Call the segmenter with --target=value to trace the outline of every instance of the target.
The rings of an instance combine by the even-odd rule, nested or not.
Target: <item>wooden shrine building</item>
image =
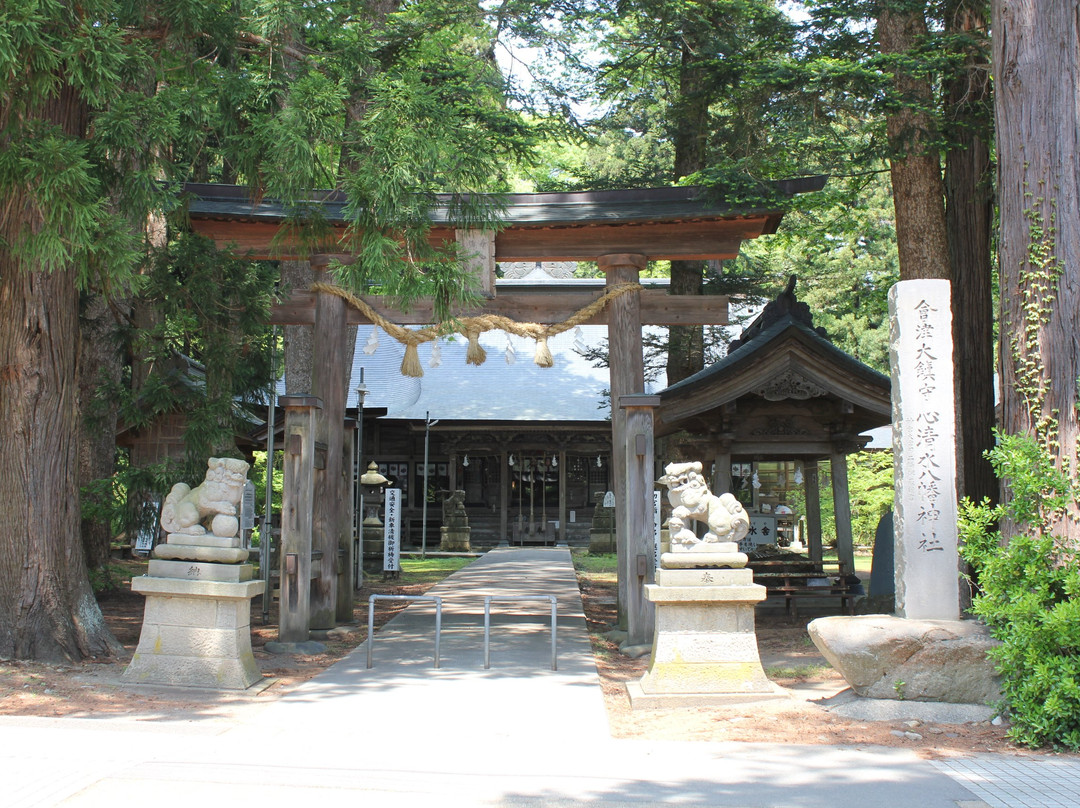
[[[718,491],[734,491],[754,519],[776,530],[776,509],[791,510],[787,502],[804,500],[810,559],[822,561],[819,477],[819,462],[830,461],[838,556],[849,572],[854,570],[846,455],[861,450],[870,439],[860,433],[891,423],[891,380],[837,348],[813,323],[809,307],[795,298],[793,275],[787,288],[731,344],[726,358],[660,392],[655,431],[668,448],[667,454],[713,462],[713,488]]]
[[[646,580],[636,575],[636,556],[649,554],[654,462],[652,424],[658,400],[644,394],[642,325],[724,324],[728,315],[726,297],[680,296],[635,287],[650,259],[734,259],[743,240],[774,232],[784,214],[780,207],[736,207],[693,187],[617,191],[506,195],[499,198],[503,227],[496,232],[456,229],[442,208],[434,211],[430,236],[434,243],[458,242],[468,256],[485,299],[481,310],[459,315],[498,314],[518,322],[552,324],[564,322],[596,300],[595,294],[496,295],[495,264],[502,261],[596,261],[613,295],[587,322],[608,325],[612,412],[611,483],[616,495],[616,526],[619,561],[620,616],[634,645],[651,640],[651,612],[643,596]],[[285,408],[285,485],[282,521],[281,636],[286,642],[306,639],[310,628],[329,628],[351,611],[351,600],[341,592],[353,563],[338,553],[351,553],[348,512],[345,374],[339,368],[349,357],[345,326],[373,320],[318,283],[319,290],[299,291],[274,310],[273,323],[314,326],[314,360],[310,395],[280,398]],[[308,258],[318,276],[334,259],[350,262],[342,193],[320,192],[307,202],[331,228],[319,245],[300,247],[283,227],[290,211],[273,199],[252,200],[244,187],[189,184],[188,214],[193,229],[240,255],[270,259]],[[399,325],[426,325],[432,320],[431,306],[416,305],[408,312],[398,311],[392,301],[367,296],[362,301],[372,315]],[[782,196],[821,189],[824,177],[778,182],[773,189]]]

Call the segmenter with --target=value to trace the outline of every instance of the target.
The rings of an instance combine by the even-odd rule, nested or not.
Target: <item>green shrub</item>
[[[964,500],[960,510],[961,554],[975,569],[978,589],[972,608],[1002,645],[991,652],[1002,678],[1003,697],[1012,721],[1008,736],[1015,742],[1035,747],[1049,745],[1080,751],[1080,570],[1077,550],[1054,533],[1053,526],[1064,519],[1078,492],[1075,480],[1055,467],[1052,455],[1033,438],[1025,435],[999,435],[998,446],[987,454],[998,476],[1007,486],[1006,504],[996,506]],[[1003,519],[1013,522],[1016,534],[1004,547],[998,525]]]

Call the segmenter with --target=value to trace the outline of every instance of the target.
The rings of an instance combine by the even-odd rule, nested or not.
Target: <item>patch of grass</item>
[[[457,571],[465,567],[475,559],[470,557],[428,557],[424,558],[402,558],[401,563],[401,576],[400,580],[402,584],[432,584],[437,583]]]
[[[774,667],[766,668],[765,673],[771,679],[806,679],[815,677],[820,675],[829,669],[829,666],[818,664],[807,664],[807,665],[788,667]]]
[[[616,573],[618,564],[616,554],[612,553],[593,554],[586,552],[579,553],[575,552],[572,556],[575,568],[578,572],[597,573]]]
[[[865,555],[857,553],[854,555],[855,573],[871,573],[872,559],[872,555],[868,554]],[[836,562],[838,557],[835,550],[823,552],[823,560],[827,562]]]

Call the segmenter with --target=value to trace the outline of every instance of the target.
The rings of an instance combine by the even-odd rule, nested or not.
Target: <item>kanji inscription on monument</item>
[[[895,498],[896,612],[902,616],[919,619],[959,619],[957,556],[954,386],[950,282],[943,280],[900,281],[889,292]]]

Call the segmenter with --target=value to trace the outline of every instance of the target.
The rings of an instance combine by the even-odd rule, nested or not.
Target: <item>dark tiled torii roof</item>
[[[623,223],[688,219],[717,216],[737,216],[773,211],[773,206],[737,205],[718,199],[717,193],[701,187],[661,187],[619,190],[484,195],[503,211],[505,225],[544,226],[574,225],[589,222]],[[257,221],[280,221],[293,212],[280,201],[268,198],[253,200],[249,187],[206,183],[187,183],[182,188],[188,196],[188,212],[191,216]],[[330,223],[343,222],[347,198],[341,191],[312,191],[310,198],[296,207],[308,206],[319,209],[320,215]],[[815,176],[784,180],[763,184],[763,192],[783,197],[819,190],[825,185],[825,177]],[[432,211],[432,224],[446,224],[452,199],[451,195],[439,195],[440,203]]]

